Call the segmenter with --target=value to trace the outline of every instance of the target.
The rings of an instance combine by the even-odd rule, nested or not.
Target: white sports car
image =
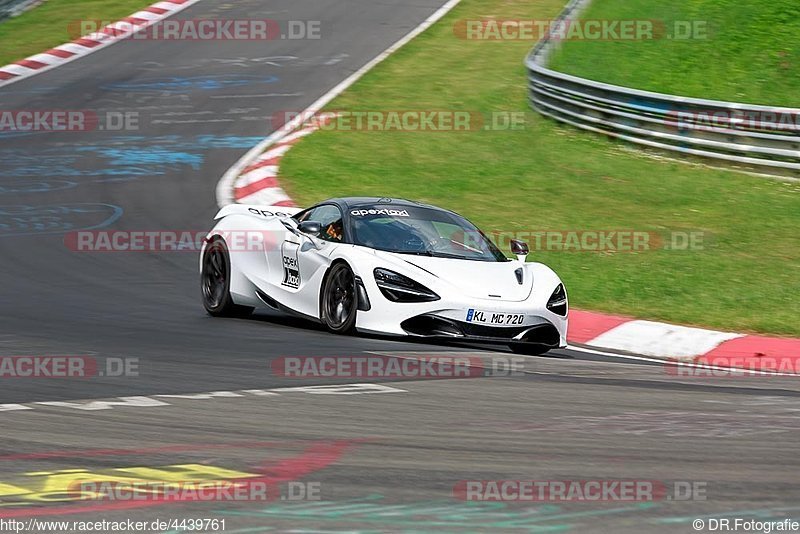
[[[323,323],[333,333],[349,333],[355,331],[388,335],[416,336],[508,344],[515,351],[536,355],[566,345],[568,305],[564,284],[550,268],[540,263],[526,262],[527,244],[513,240],[510,247],[518,259],[510,260],[475,226],[454,212],[408,200],[360,197],[331,199],[304,210],[277,206],[228,205],[218,212],[216,226],[208,233],[200,258],[202,300],[207,312],[214,316],[245,316],[258,307],[268,307]]]

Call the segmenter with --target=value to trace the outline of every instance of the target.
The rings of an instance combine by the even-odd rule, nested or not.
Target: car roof
[[[329,199],[318,204],[333,203],[338,205],[344,210],[357,206],[368,205],[380,205],[389,207],[392,206],[396,207],[400,206],[405,207],[420,207],[437,209],[447,211],[435,206],[405,199],[384,197],[341,197]]]

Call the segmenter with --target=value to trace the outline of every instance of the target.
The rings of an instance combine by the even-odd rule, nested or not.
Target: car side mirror
[[[529,247],[527,243],[518,240],[512,239],[510,243],[511,252],[517,256],[518,260],[524,262],[526,257],[529,252]]]
[[[320,233],[322,228],[319,222],[307,220],[300,223],[297,228],[302,233],[314,236],[318,236]]]

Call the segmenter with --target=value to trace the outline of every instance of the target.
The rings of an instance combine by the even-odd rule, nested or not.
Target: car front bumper
[[[527,316],[525,325],[517,326],[492,326],[461,321],[435,314],[421,314],[403,321],[400,326],[408,335],[415,336],[495,343],[527,343],[554,348],[563,347],[560,333],[557,327],[545,318]]]

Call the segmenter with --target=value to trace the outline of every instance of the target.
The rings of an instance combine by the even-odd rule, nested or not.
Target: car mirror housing
[[[522,241],[511,239],[510,244],[511,252],[517,256],[520,261],[524,261],[529,252],[529,248],[528,244]]]
[[[303,221],[297,227],[299,231],[305,234],[316,236],[320,234],[322,228],[320,223],[315,221]]]

